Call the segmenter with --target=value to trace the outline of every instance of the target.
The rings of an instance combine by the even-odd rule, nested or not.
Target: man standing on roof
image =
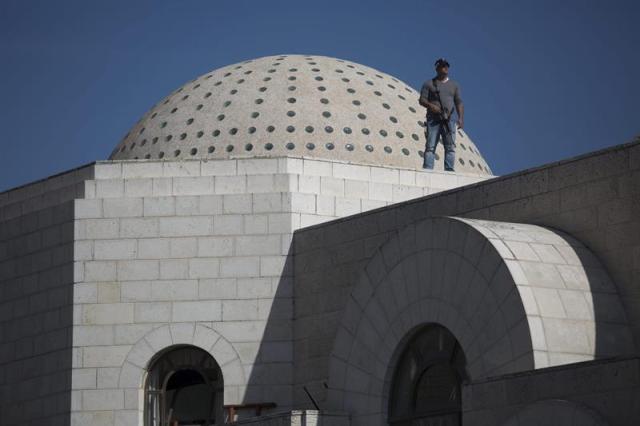
[[[448,78],[449,63],[445,59],[441,58],[435,61],[436,77],[424,83],[422,87],[419,102],[423,107],[427,108],[426,130],[427,136],[423,168],[428,169],[434,169],[435,151],[439,137],[441,136],[445,150],[444,167],[445,171],[454,171],[455,161],[455,145],[456,123],[458,128],[464,128],[464,109],[458,83]],[[457,113],[457,121],[454,117],[454,106]]]

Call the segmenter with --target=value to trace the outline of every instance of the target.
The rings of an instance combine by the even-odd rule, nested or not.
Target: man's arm
[[[454,96],[454,102],[455,106],[458,116],[457,126],[460,128],[464,128],[464,106],[461,98],[460,89],[457,85],[456,90]]]
[[[464,127],[464,106],[461,102],[455,105],[457,111],[458,117],[457,125],[460,129]]]

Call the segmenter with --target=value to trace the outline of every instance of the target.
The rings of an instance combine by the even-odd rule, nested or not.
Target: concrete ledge
[[[290,412],[276,413],[262,416],[243,419],[227,424],[234,425],[276,426],[350,426],[350,419],[348,413],[338,412],[332,412],[312,410],[295,410]]]
[[[582,411],[593,413],[595,418],[604,420],[604,423],[573,422],[547,423],[569,425],[605,424],[610,426],[637,424],[640,419],[640,407],[631,401],[637,401],[640,394],[640,359],[636,357],[628,358],[612,358],[571,364],[546,368],[489,378],[464,385],[462,390],[463,400],[463,416],[464,424],[473,426],[514,425],[531,425],[524,420],[530,418],[533,411],[538,414],[559,411],[552,406],[562,401],[566,412],[567,406],[581,407],[581,411],[572,408],[571,412]],[[551,419],[555,417],[546,415],[541,417]]]

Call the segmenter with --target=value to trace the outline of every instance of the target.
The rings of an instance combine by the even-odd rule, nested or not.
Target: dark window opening
[[[179,346],[165,352],[152,362],[145,385],[145,426],[156,426],[195,425],[208,426],[222,424],[224,420],[223,405],[223,382],[220,368],[213,358],[206,352],[198,348],[187,346]]]
[[[461,347],[453,335],[445,328],[439,325],[433,324],[423,328],[411,338],[398,359],[392,382],[389,406],[389,424],[395,426],[406,426],[434,424],[452,426],[461,424],[461,382],[467,378],[465,357]]]

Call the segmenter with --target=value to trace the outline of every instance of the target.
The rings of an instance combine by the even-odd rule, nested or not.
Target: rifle
[[[441,99],[439,90],[436,81],[438,80],[434,77],[432,80],[435,89],[435,93],[440,107],[441,112],[439,113],[440,119],[440,123],[443,124],[446,132],[445,136],[451,138],[452,133],[449,122],[453,113],[453,109],[446,117],[446,110],[443,105]]]

